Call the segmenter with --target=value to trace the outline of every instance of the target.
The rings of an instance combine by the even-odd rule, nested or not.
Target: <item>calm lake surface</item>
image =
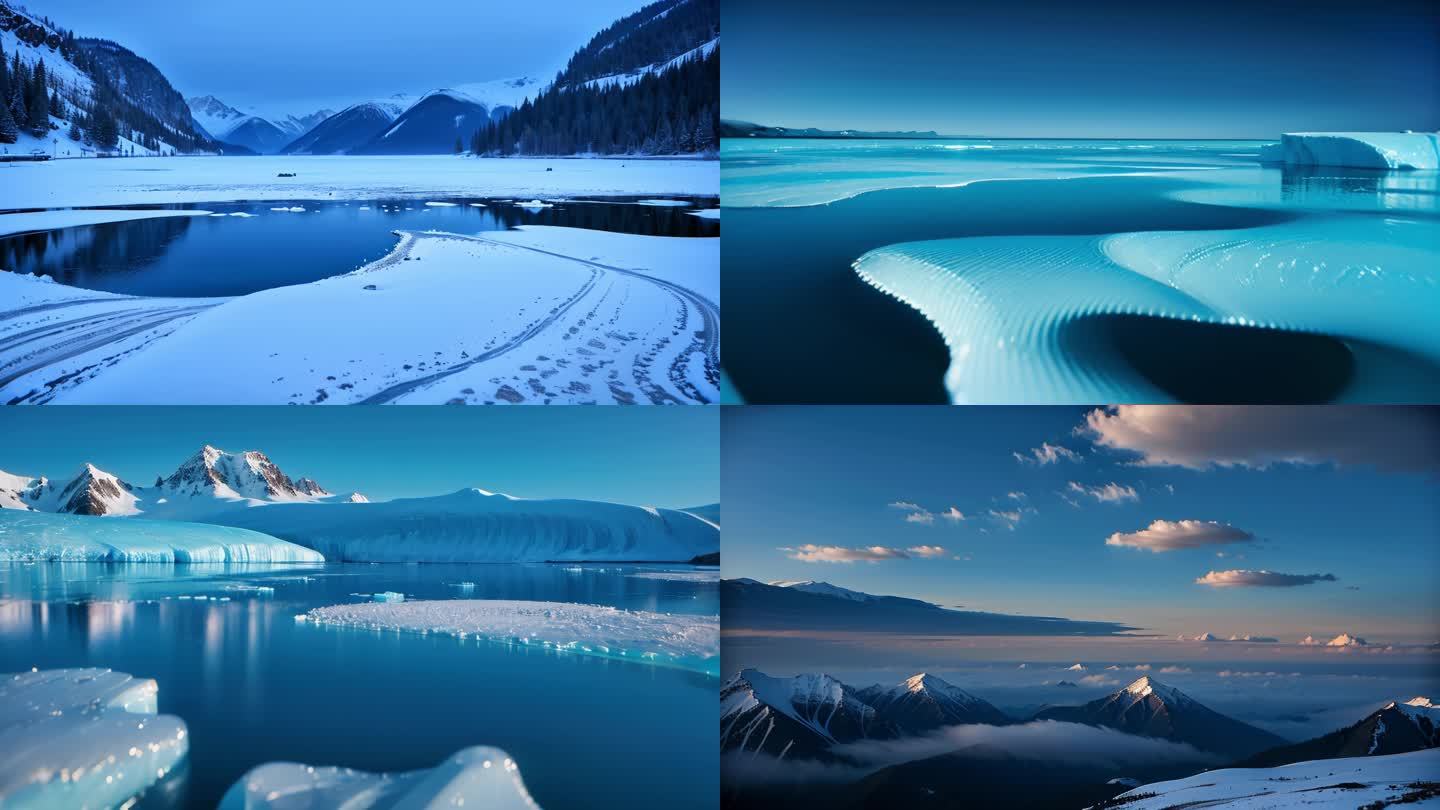
[[[476,584],[463,598],[568,601],[672,613],[719,615],[717,584],[632,577],[654,567],[527,565],[452,565],[130,566],[56,563],[0,566],[0,672],[69,667],[105,667],[158,681],[160,711],[184,719],[192,741],[187,766],[147,794],[144,808],[213,808],[230,784],[261,762],[284,760],[385,772],[430,768],[464,746],[497,745],[514,756],[532,796],[547,810],[598,807],[714,807],[718,801],[717,744],[713,726],[717,679],[680,670],[444,637],[376,633],[296,622],[295,616],[315,607],[371,600],[370,594],[395,590],[410,599],[453,599],[462,595],[453,582]]]
[[[210,211],[224,216],[167,217],[73,227],[0,238],[0,269],[49,276],[62,283],[86,289],[142,296],[179,297],[233,296],[281,286],[308,282],[344,273],[382,257],[396,245],[395,230],[438,230],[466,234],[508,229],[520,225],[572,227],[642,235],[689,237],[719,236],[719,222],[687,213],[715,206],[715,198],[670,197],[681,205],[642,205],[639,198],[611,198],[589,201],[551,200],[546,208],[526,208],[515,201],[486,198],[436,198],[432,200],[368,200],[325,201],[305,200],[125,207]]]
[[[851,265],[867,251],[904,242],[987,236],[1082,236],[1144,231],[1201,231],[1321,222],[1332,223],[1337,259],[1356,260],[1344,243],[1352,227],[1370,234],[1378,218],[1404,219],[1404,225],[1433,230],[1440,246],[1440,203],[1435,172],[1372,172],[1338,169],[1284,169],[1257,164],[1259,141],[1114,141],[1006,140],[885,141],[728,139],[722,145],[722,191],[727,229],[722,257],[722,288],[732,326],[726,333],[725,370],[741,396],[754,403],[845,402],[948,403],[942,377],[951,358],[937,331],[917,311],[862,282]]]

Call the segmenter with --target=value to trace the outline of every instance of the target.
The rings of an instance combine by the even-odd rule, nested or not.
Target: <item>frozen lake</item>
[[[108,667],[158,681],[160,713],[179,715],[190,728],[189,763],[148,794],[143,808],[211,808],[238,777],[261,762],[284,760],[388,772],[427,768],[467,745],[495,745],[513,754],[536,801],[547,810],[601,806],[708,807],[718,802],[717,743],[712,732],[716,678],[676,669],[446,636],[382,632],[296,621],[295,616],[317,607],[374,601],[374,594],[401,593],[407,599],[505,599],[572,602],[676,614],[718,615],[718,586],[685,570],[677,580],[631,574],[661,572],[656,566],[468,565],[116,566],[78,564],[0,565],[0,672],[69,667]]]
[[[631,197],[548,201],[544,207],[527,207],[524,200],[466,197],[437,197],[433,199],[287,200],[256,202],[175,204],[169,210],[208,210],[213,216],[173,216],[76,226],[0,237],[0,268],[26,274],[45,275],[72,287],[130,295],[161,297],[213,297],[243,295],[275,287],[309,282],[344,273],[384,256],[396,244],[395,230],[439,230],[463,235],[505,230],[522,225],[547,225],[651,236],[712,237],[720,235],[719,221],[695,216],[691,212],[715,206],[714,198],[667,198],[674,205],[659,205],[647,198]]]

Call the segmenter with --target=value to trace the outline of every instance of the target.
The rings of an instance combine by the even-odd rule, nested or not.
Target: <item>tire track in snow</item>
[[[117,344],[124,339],[156,328],[180,319],[187,319],[218,304],[206,304],[190,306],[136,309],[98,314],[20,333],[0,342],[0,352],[58,334],[72,332],[63,339],[43,346],[30,353],[17,356],[0,364],[0,390],[23,377],[107,345]],[[117,346],[117,354],[125,348]]]

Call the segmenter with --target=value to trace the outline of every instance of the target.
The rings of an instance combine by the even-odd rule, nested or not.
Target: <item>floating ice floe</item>
[[[303,212],[307,209],[299,206],[293,207],[273,207],[269,209],[274,212]]]
[[[670,666],[718,676],[719,617],[634,611],[605,606],[557,602],[505,600],[419,600],[402,602],[345,604],[311,609],[303,618],[310,623],[379,630],[444,635],[500,643],[532,646],[570,653]]]
[[[689,207],[691,203],[679,200],[661,199],[644,199],[637,202],[641,205],[663,207]]]
[[[204,524],[124,518],[79,516],[0,509],[0,561],[51,561],[153,563],[229,563],[324,562],[324,556],[318,552],[256,531]]]
[[[454,587],[463,593],[473,592],[476,586],[474,582],[466,581],[454,583],[448,583],[450,587]]]
[[[719,582],[719,570],[715,571],[655,572],[643,572],[629,574],[631,578],[690,582]]]
[[[189,750],[186,726],[178,717],[157,714],[157,682],[105,669],[60,669],[0,675],[0,802],[0,806],[38,810],[118,807],[168,775]]]
[[[399,773],[369,773],[345,768],[310,766],[293,763],[269,763],[254,768],[232,786],[221,800],[218,810],[298,810],[302,808],[345,808],[349,810],[461,807],[488,810],[535,810],[539,808],[525,787],[517,764],[503,749],[479,745],[459,751],[433,769]]]
[[[696,211],[685,212],[692,216],[707,219],[720,220],[721,210],[717,208],[715,209],[707,209]]]
[[[432,207],[456,207],[458,203],[447,202],[429,201],[424,203],[425,206]]]
[[[227,215],[231,217],[248,218],[252,218],[256,216],[256,215],[246,212],[233,212]]]
[[[391,602],[401,602],[405,601],[405,597],[403,593],[388,591],[372,594],[373,601],[382,603]]]
[[[525,209],[536,210],[553,207],[553,204],[545,202],[536,199],[525,202],[517,202],[514,204]]]
[[[1314,132],[1284,134],[1280,143],[1261,147],[1260,161],[1283,163],[1290,165],[1350,167],[1389,170],[1440,170],[1440,134],[1419,132]]]
[[[469,207],[484,208],[488,206],[480,203],[468,203]]]

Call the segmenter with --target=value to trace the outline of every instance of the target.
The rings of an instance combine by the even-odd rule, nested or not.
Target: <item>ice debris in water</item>
[[[511,600],[470,600],[456,599],[344,604],[312,609],[306,615],[309,622],[369,629],[445,635],[503,643],[528,645],[583,655],[638,661],[718,675],[719,616],[668,614],[573,603]]]
[[[476,586],[474,582],[466,581],[461,581],[463,582],[450,583],[451,587],[454,587],[464,593],[468,593],[473,592]]]
[[[516,205],[523,208],[535,210],[553,207],[552,204],[535,199],[527,202],[515,202]]]
[[[470,807],[486,810],[538,810],[539,806],[528,793],[514,759],[502,749],[478,745],[458,752],[433,769],[391,774],[367,773],[346,768],[309,766],[295,763],[268,763],[252,769],[225,793],[218,810],[288,810],[292,808],[345,808],[349,810],[378,810],[382,808],[413,808]]]
[[[631,578],[690,582],[719,582],[719,571],[660,571],[658,572],[645,572],[628,574]]]
[[[689,207],[690,203],[681,200],[661,199],[642,199],[637,202],[641,205],[663,207]]]
[[[405,594],[391,591],[386,591],[373,594],[373,601],[382,603],[389,602],[403,602],[405,599]]]
[[[0,749],[0,806],[43,810],[82,807],[117,807],[164,778],[188,752],[187,726],[178,717],[157,714],[157,682],[105,669],[51,669],[0,676]]]

